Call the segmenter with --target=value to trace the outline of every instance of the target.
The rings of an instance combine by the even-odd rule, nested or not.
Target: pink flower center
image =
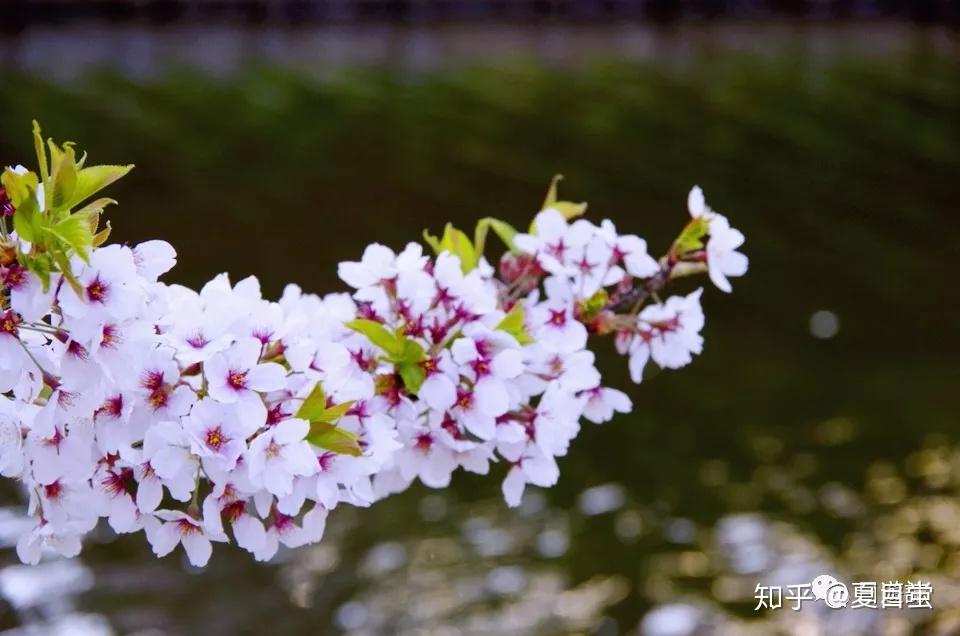
[[[118,394],[118,395],[107,398],[101,406],[96,412],[96,415],[105,415],[113,418],[117,418],[121,415],[123,406],[123,400],[122,395]]]
[[[93,302],[103,303],[108,291],[108,285],[99,279],[99,274],[87,287],[86,291],[89,300]]]
[[[612,265],[617,263],[628,255],[629,253],[624,251],[618,246],[614,246],[611,256],[610,263]]]
[[[554,356],[549,362],[549,366],[552,373],[556,374],[560,374],[564,370],[564,366],[563,362],[559,356]]]
[[[86,349],[76,341],[71,341],[67,348],[68,353],[72,356],[78,360],[83,361],[87,360],[90,357]]]
[[[223,512],[228,521],[232,523],[241,517],[246,511],[246,503],[243,501],[237,501],[227,505],[223,508]]]
[[[182,536],[202,533],[200,527],[187,519],[181,519],[176,522],[176,526]]]
[[[357,308],[358,316],[365,319],[379,321],[380,319],[370,302],[359,302]]]
[[[491,372],[490,360],[485,357],[479,357],[471,363],[471,365],[478,379],[485,376],[489,375]]]
[[[421,451],[425,453],[429,451],[433,444],[433,440],[432,436],[428,433],[423,433],[418,435],[416,439],[416,448]]]
[[[13,265],[6,270],[3,275],[3,280],[5,284],[12,289],[17,289],[26,281],[26,269],[18,265]]]
[[[567,248],[562,238],[557,243],[553,244],[549,244],[547,247],[547,252],[558,260],[562,260]]]
[[[280,534],[291,529],[294,525],[294,521],[293,517],[275,511],[274,516],[273,525]]]
[[[445,306],[450,303],[453,299],[453,297],[446,288],[440,287],[438,284],[437,289],[437,294],[433,304],[437,305],[441,305],[441,304]]]
[[[58,500],[63,494],[63,487],[59,481],[59,480],[44,486],[43,485],[45,497],[50,500]]]
[[[232,388],[236,390],[241,390],[246,388],[246,380],[248,371],[240,371],[232,370],[228,372],[227,379],[227,384]]]
[[[290,414],[283,412],[281,403],[278,403],[271,407],[268,411],[266,423],[269,426],[275,426],[285,419]]]
[[[55,429],[53,435],[43,440],[44,445],[48,447],[54,447],[58,449],[60,445],[64,438],[62,434],[59,429]]]
[[[279,456],[281,451],[281,446],[277,444],[276,440],[271,439],[270,443],[268,445],[265,450],[265,453],[268,458],[275,458]]]
[[[473,406],[474,398],[472,391],[465,390],[458,388],[457,393],[457,400],[455,404],[462,409],[469,409]]]
[[[351,355],[356,364],[364,371],[371,371],[376,368],[377,363],[375,356],[366,357],[363,350],[360,349],[355,352],[351,351]]]
[[[128,480],[132,475],[132,471],[128,469],[124,469],[119,474],[110,472],[101,482],[106,492],[115,497],[125,493],[126,491],[126,484]]]
[[[108,324],[103,326],[100,346],[103,348],[115,348],[120,340],[120,335],[118,330],[115,325]]]
[[[444,418],[443,422],[441,423],[441,427],[456,440],[461,440],[465,437],[460,430],[455,420],[447,413]]]
[[[566,312],[563,310],[550,310],[550,316],[547,322],[554,326],[561,327],[565,325],[567,320]]]
[[[18,322],[15,315],[12,311],[8,311],[0,315],[0,333],[6,334],[14,337],[18,337]]]
[[[222,446],[229,440],[224,434],[221,427],[217,426],[216,428],[210,429],[206,432],[205,441],[206,445],[211,449],[218,452]]]
[[[321,473],[322,472],[327,472],[330,468],[336,455],[336,454],[331,452],[327,452],[317,457]]]
[[[679,329],[680,325],[680,316],[679,314],[669,319],[654,323],[653,326],[660,330],[661,334],[673,332]]]
[[[204,334],[198,332],[194,335],[186,339],[185,342],[195,349],[201,349],[206,346],[210,342],[202,335]]]
[[[166,406],[169,400],[169,392],[165,387],[161,386],[150,394],[148,401],[152,408],[156,411]]]
[[[420,363],[420,364],[424,371],[426,376],[431,376],[438,372],[438,362],[436,358],[428,358]]]
[[[419,316],[414,320],[409,320],[404,330],[405,335],[412,337],[422,337],[425,333],[426,330],[423,323],[423,316]]]
[[[154,392],[160,389],[164,382],[164,376],[162,372],[158,370],[147,370],[143,375],[141,381],[141,386],[148,391]]]
[[[57,393],[57,402],[60,407],[64,409],[68,409],[72,407],[76,398],[76,393],[60,390]],[[57,382],[55,386],[59,386],[59,382]],[[50,385],[52,389],[55,385]]]

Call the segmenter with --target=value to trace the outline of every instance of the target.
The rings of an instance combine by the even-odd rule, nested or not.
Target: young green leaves
[[[410,392],[416,394],[425,379],[425,372],[422,364],[426,359],[426,353],[420,344],[399,332],[392,332],[378,322],[365,319],[357,319],[346,323],[347,327],[366,336],[370,342],[385,352],[387,360],[393,363],[405,386]]]
[[[486,237],[490,229],[494,231],[511,253],[516,253],[517,249],[513,240],[518,231],[507,222],[491,217],[485,217],[478,222],[475,231],[475,244],[478,255],[482,255],[484,252]]]
[[[709,222],[707,218],[700,216],[691,219],[681,232],[671,247],[671,255],[678,257],[704,248],[703,238],[709,233]]]
[[[541,210],[552,208],[558,210],[568,221],[583,215],[586,211],[588,206],[587,202],[582,202],[578,203],[567,201],[558,200],[558,184],[563,179],[563,175],[558,174],[553,177],[543,204]]]
[[[525,312],[522,304],[516,303],[496,327],[496,329],[506,332],[515,338],[519,344],[524,345],[532,343],[536,341],[528,334],[525,324]]]
[[[475,269],[483,256],[487,236],[491,228],[504,243],[511,252],[517,251],[512,241],[517,232],[509,223],[492,217],[487,217],[480,220],[475,229],[473,242],[467,234],[448,223],[441,238],[432,235],[425,229],[423,233],[424,240],[438,255],[443,252],[448,252],[456,256],[460,259],[462,271],[466,274]]]
[[[113,166],[109,165],[85,167],[86,154],[78,159],[73,144],[68,142],[59,147],[52,139],[44,143],[39,125],[34,121],[33,136],[40,174],[6,167],[0,179],[16,209],[13,221],[15,230],[20,238],[31,243],[30,253],[18,255],[18,261],[39,277],[45,288],[49,285],[49,277],[52,271],[61,271],[72,286],[79,287],[70,268],[70,257],[75,254],[85,261],[89,258],[89,251],[107,240],[110,226],[99,232],[99,220],[104,208],[115,201],[105,198],[99,199],[76,211],[72,209],[129,172],[133,165]]]
[[[607,291],[601,288],[588,298],[580,301],[578,305],[579,316],[582,321],[589,322],[595,319],[607,306],[609,299],[609,295]]]
[[[360,455],[359,437],[350,431],[337,426],[336,422],[345,415],[352,405],[352,401],[345,402],[337,405],[328,405],[328,399],[320,383],[318,383],[301,405],[294,417],[310,421],[310,431],[306,439],[314,445],[335,453],[356,456]]]
[[[9,167],[4,170],[0,180],[15,209],[13,220],[15,229],[20,237],[28,241],[33,241],[35,232],[34,231],[35,217],[39,212],[37,192],[39,183],[36,173],[21,171]]]
[[[479,259],[478,253],[474,244],[464,232],[454,227],[451,222],[445,226],[443,235],[440,239],[431,235],[425,229],[423,233],[424,240],[434,249],[436,255],[447,251],[460,259],[462,269],[465,274],[471,271],[477,266]]]
[[[475,229],[474,238],[472,242],[466,233],[449,223],[445,227],[443,235],[439,238],[424,230],[423,235],[424,241],[438,254],[446,251],[460,258],[462,270],[466,274],[476,268],[484,253],[487,235],[491,229],[500,238],[511,253],[518,253],[513,239],[518,232],[507,222],[491,217],[485,217],[479,221]],[[557,210],[568,220],[584,215],[588,204],[557,200],[557,186],[564,176],[554,175],[541,209],[553,208]],[[531,224],[530,232],[536,234],[536,228]]]

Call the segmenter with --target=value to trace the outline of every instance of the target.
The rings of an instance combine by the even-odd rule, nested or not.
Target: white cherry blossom
[[[305,439],[309,431],[309,423],[301,419],[286,419],[256,437],[250,444],[249,450],[246,455],[246,462],[252,482],[279,497],[289,494],[292,490],[293,480],[296,476],[309,476],[318,471],[317,457]]]
[[[745,239],[743,234],[731,226],[726,217],[714,211],[707,204],[702,189],[698,186],[694,186],[688,196],[688,209],[693,218],[701,217],[708,220],[710,237],[706,246],[706,256],[709,274],[712,282],[721,290],[729,293],[733,290],[728,278],[743,276],[747,271],[749,262],[747,257],[736,250],[744,243]]]
[[[212,555],[212,541],[225,542],[228,538],[220,531],[210,531],[204,523],[184,512],[176,510],[159,510],[154,513],[156,519],[161,521],[157,524],[147,524],[147,536],[157,557],[162,557],[171,553],[178,545],[182,545],[190,563],[196,567],[204,567]]]

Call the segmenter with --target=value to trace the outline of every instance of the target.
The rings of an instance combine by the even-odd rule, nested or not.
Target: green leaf
[[[426,354],[422,346],[412,339],[404,339],[402,352],[395,360],[396,369],[408,391],[415,393],[419,391],[426,377],[425,371],[421,363],[426,359]]]
[[[421,387],[426,378],[425,371],[419,363],[404,361],[397,364],[397,371],[403,381],[405,387],[412,393],[417,393]]]
[[[344,324],[348,328],[364,335],[373,344],[392,356],[401,354],[404,342],[380,323],[371,320],[363,319],[355,319]]]
[[[38,277],[41,282],[44,293],[49,290],[50,282],[50,275],[54,268],[52,257],[48,254],[40,254],[36,256],[31,256],[22,254],[18,256],[18,260],[21,264]]]
[[[68,206],[71,207],[85,200],[100,190],[118,180],[128,173],[135,166],[131,165],[124,166],[108,165],[94,166],[78,170],[76,186]]]
[[[435,254],[439,255],[443,250],[439,238],[431,234],[430,234],[428,230],[424,229],[422,234],[425,242],[433,249]]]
[[[584,214],[588,206],[586,202],[577,203],[558,200],[558,184],[563,179],[563,175],[558,174],[553,177],[543,204],[541,209],[551,208],[556,209],[568,220],[578,217]]]
[[[478,258],[483,256],[485,245],[485,241],[489,230],[492,229],[504,243],[510,252],[516,253],[516,248],[513,241],[514,236],[519,232],[507,222],[491,217],[486,217],[479,221],[476,228],[474,243]]]
[[[114,200],[106,197],[100,198],[86,205],[82,208],[74,212],[76,214],[101,214],[105,208],[109,205],[118,203]]]
[[[580,309],[585,320],[589,321],[594,319],[606,306],[610,297],[605,289],[600,289],[589,298],[580,302]]]
[[[33,243],[39,239],[36,227],[41,218],[35,197],[32,194],[18,204],[13,217],[13,222],[14,228],[20,238]]]
[[[85,261],[87,261],[93,244],[93,233],[90,228],[89,220],[83,215],[74,214],[69,216],[53,225],[43,228],[49,233],[61,241]]]
[[[33,120],[33,131],[34,143],[40,171],[40,181],[45,184],[49,176],[47,158],[40,126],[36,120]]]
[[[347,430],[325,422],[316,422],[311,425],[311,429],[306,439],[311,443],[321,448],[340,454],[355,456],[360,456],[362,452],[357,435]]]
[[[15,208],[20,208],[26,200],[33,198],[35,200],[37,187],[39,182],[36,174],[32,172],[21,174],[14,172],[12,168],[7,167],[0,178],[2,184]]]
[[[100,218],[106,206],[117,202],[108,198],[101,198],[88,204],[73,214],[80,216],[86,219],[93,237],[92,243],[93,247],[98,247],[105,243],[111,232],[112,228],[108,220],[105,227],[102,231],[98,231],[100,224]]]
[[[323,411],[323,412],[315,421],[330,423],[334,423],[346,415],[350,408],[354,405],[355,401],[351,400],[335,405],[331,406]]]
[[[401,330],[396,333],[392,333],[381,324],[370,320],[359,319],[345,323],[348,328],[363,334],[374,344],[387,353],[388,359],[394,363],[397,372],[402,378],[407,389],[414,393],[419,389],[425,378],[425,372],[420,364],[426,357],[425,351],[419,343],[412,339],[404,337]]]
[[[492,219],[488,217],[480,220],[477,224],[474,233],[474,239],[473,243],[478,259],[482,258],[485,250],[485,246],[486,238],[490,228],[490,222]]]
[[[520,303],[516,303],[511,309],[497,325],[496,329],[505,331],[509,333],[514,332],[524,327],[525,312],[523,307]]]
[[[112,227],[109,221],[107,221],[103,230],[101,230],[95,234],[94,234],[92,242],[93,247],[99,247],[105,243],[108,239],[112,231]]]
[[[553,176],[550,184],[542,206],[541,205],[541,210],[551,207],[556,203],[557,199],[558,184],[565,177],[561,174],[557,174]]]
[[[456,256],[460,259],[462,272],[468,273],[474,269],[479,261],[479,252],[466,234],[449,223],[445,227],[443,236],[440,240],[424,229],[423,236],[424,240],[434,251],[438,255],[445,251]]]
[[[508,248],[512,252],[516,253],[517,249],[514,242],[514,238],[518,232],[512,225],[504,221],[496,219],[491,219],[490,221],[491,227]]]
[[[525,322],[525,312],[522,304],[516,303],[507,314],[495,328],[510,334],[522,345],[530,344],[536,341],[529,335],[526,329]]]
[[[379,323],[368,320],[359,319],[346,323],[347,327],[365,335],[374,344],[386,352],[389,360],[394,363],[397,372],[402,378],[407,389],[414,393],[419,389],[425,378],[425,372],[420,364],[426,357],[425,351],[419,343],[412,339],[404,337],[401,330],[396,333],[392,333]]]
[[[678,256],[704,248],[703,237],[707,235],[709,228],[709,221],[702,216],[693,218],[684,228],[673,244],[672,251]]]
[[[57,162],[61,159],[63,152],[55,143],[52,139],[48,139],[46,145],[50,155],[50,165],[54,167],[51,170],[51,177],[55,169]]]
[[[317,383],[309,395],[300,406],[295,415],[296,418],[304,419],[312,423],[334,423],[344,416],[354,403],[354,401],[349,401],[328,407],[327,405],[328,399],[320,383]]]
[[[557,201],[552,207],[558,210],[568,221],[583,215],[586,211],[588,206],[587,202],[582,202],[578,203],[566,201]]]
[[[321,384],[318,382],[296,412],[295,417],[309,421],[318,420],[322,415],[326,409],[327,403],[327,398]]]
[[[456,256],[460,259],[462,271],[466,274],[473,270],[477,265],[479,261],[477,252],[474,245],[466,234],[462,231],[456,228],[449,222],[445,227],[444,234],[440,244],[441,251],[446,251]]]
[[[62,151],[50,140],[51,156],[53,163],[52,172],[50,178],[50,187],[45,189],[46,203],[46,209],[55,210],[69,209],[68,205],[73,199],[78,180],[78,172],[73,148],[68,143]]]
[[[414,362],[419,363],[425,359],[425,352],[422,346],[412,339],[403,339],[401,352],[397,359],[400,361]]]

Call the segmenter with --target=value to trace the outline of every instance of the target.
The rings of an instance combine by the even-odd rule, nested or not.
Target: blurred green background
[[[683,372],[663,372],[641,386],[629,385],[624,361],[600,344],[606,382],[629,391],[636,412],[601,427],[587,424],[562,466],[559,486],[528,495],[519,511],[509,511],[499,499],[500,469],[487,479],[460,474],[442,494],[419,486],[366,510],[337,509],[323,544],[283,555],[274,565],[256,565],[246,553],[222,546],[204,572],[191,571],[178,554],[157,562],[142,538],[97,534],[77,563],[42,572],[21,570],[11,549],[2,551],[0,628],[32,625],[38,632],[152,634],[489,633],[493,634],[954,633],[960,629],[960,448],[957,444],[958,351],[956,266],[960,181],[960,59],[926,30],[907,28],[894,46],[859,53],[843,49],[848,30],[818,32],[816,46],[721,46],[722,37],[690,46],[668,30],[657,35],[665,46],[640,60],[600,49],[570,65],[502,48],[498,55],[414,68],[391,62],[336,64],[306,58],[287,64],[253,57],[228,73],[209,72],[182,60],[140,75],[97,64],[55,81],[28,65],[0,77],[0,160],[29,162],[31,117],[56,139],[74,139],[97,162],[135,162],[138,168],[111,193],[121,204],[109,213],[118,242],[164,237],[177,247],[180,263],[166,280],[197,286],[219,271],[258,276],[272,297],[289,281],[320,293],[343,289],[335,275],[337,261],[356,258],[372,240],[398,247],[449,220],[463,226],[489,214],[522,224],[535,213],[551,175],[562,171],[565,197],[590,201],[590,215],[646,237],[653,251],[664,250],[686,217],[685,195],[693,183],[746,234],[751,270],[730,296],[708,289],[705,353]],[[754,612],[754,585],[804,583],[827,572],[844,581],[933,580],[935,610]]]

